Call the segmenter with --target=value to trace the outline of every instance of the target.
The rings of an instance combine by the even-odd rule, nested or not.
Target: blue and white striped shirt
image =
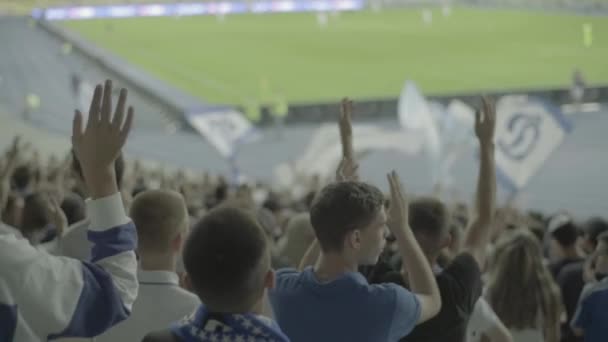
[[[135,226],[125,214],[120,193],[87,202],[91,223],[87,237],[93,244],[90,262],[51,255],[30,245],[27,240],[11,234],[0,235],[0,341],[44,341],[67,337],[94,337],[128,317],[137,294],[137,263],[134,251],[137,245],[137,237]]]

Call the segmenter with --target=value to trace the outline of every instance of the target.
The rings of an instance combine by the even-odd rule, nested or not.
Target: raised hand
[[[409,224],[409,204],[398,175],[395,170],[387,175],[388,182],[389,184],[391,197],[390,206],[388,213],[387,225],[396,238],[403,237],[404,231]]]
[[[336,171],[336,182],[351,181],[359,181],[358,171],[359,165],[351,159],[343,158],[340,162]]]
[[[341,108],[339,120],[339,125],[342,148],[342,159],[336,171],[336,181],[359,181],[358,170],[358,165],[355,160],[354,155],[352,124],[352,119],[353,103],[349,98],[344,98],[341,103]]]
[[[496,121],[496,110],[494,101],[491,99],[486,97],[482,97],[482,108],[476,112],[475,117],[475,131],[476,135],[482,144],[488,143],[492,143],[494,138],[495,129]]]
[[[341,140],[342,145],[343,157],[346,159],[354,160],[353,140],[352,125],[352,120],[353,102],[348,98],[344,98],[341,103],[341,108],[339,120],[339,124]]]
[[[134,112],[133,108],[129,107],[125,114],[127,95],[127,89],[121,89],[119,99],[112,116],[112,82],[107,80],[104,87],[97,85],[91,103],[86,127],[84,127],[82,114],[77,110],[74,119],[73,125],[72,142],[75,153],[81,165],[84,177],[88,188],[94,198],[104,197],[117,192],[116,177],[114,170],[114,163],[126,141],[133,122]]]

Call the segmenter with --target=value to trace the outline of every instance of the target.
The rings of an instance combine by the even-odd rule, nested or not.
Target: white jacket
[[[98,335],[128,317],[137,294],[137,263],[134,251],[137,245],[137,236],[135,227],[125,213],[121,197],[119,193],[87,203],[91,223],[87,237],[93,244],[90,262],[52,255],[31,246],[27,240],[11,234],[0,235],[0,342],[37,341],[53,340],[62,337],[90,337]]]

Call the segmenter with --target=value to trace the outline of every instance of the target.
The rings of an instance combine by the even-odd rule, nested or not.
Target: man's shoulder
[[[443,303],[454,303],[459,309],[471,313],[475,304],[481,295],[482,287],[481,271],[477,262],[471,254],[465,252],[458,255],[453,260],[443,271],[436,276],[437,283],[441,294]]]
[[[598,300],[604,303],[608,300],[608,279],[607,281],[603,281],[586,285],[583,290],[581,296],[583,299],[587,299],[591,301],[594,301]]]
[[[170,330],[166,329],[168,330],[164,330],[150,333],[143,338],[142,342],[180,342],[179,339],[172,334]]]
[[[564,265],[559,274],[561,276],[573,276],[578,274],[582,274],[583,270],[584,260],[579,260],[581,261],[572,262],[566,265]]]
[[[437,282],[442,281],[446,282],[459,280],[460,281],[464,280],[477,282],[477,281],[481,282],[481,271],[479,265],[474,257],[469,252],[464,252],[457,255],[442,272],[437,275]]]
[[[276,285],[277,289],[289,288],[296,286],[304,280],[303,273],[308,271],[306,269],[302,272],[301,272],[294,268],[283,268],[278,270],[277,270],[275,275],[276,279]]]

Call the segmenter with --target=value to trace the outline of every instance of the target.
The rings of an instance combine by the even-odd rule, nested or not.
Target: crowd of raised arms
[[[136,112],[127,103],[127,91],[123,88],[114,106],[111,81],[96,87],[87,116],[77,111],[74,116],[71,149],[65,158],[43,160],[32,145],[16,137],[0,161],[0,342],[65,340],[106,341],[344,342],[426,341],[433,342],[533,342],[608,341],[608,223],[600,217],[575,220],[565,211],[546,216],[509,207],[497,207],[494,151],[495,109],[492,99],[482,98],[473,127],[479,144],[479,168],[475,202],[471,210],[463,203],[444,203],[439,198],[409,195],[401,182],[408,177],[386,169],[389,194],[359,179],[351,123],[352,102],[344,99],[338,120],[343,149],[335,179],[325,185],[312,182],[306,195],[298,199],[262,183],[233,186],[221,177],[151,170],[136,162],[124,161],[122,155]]]

